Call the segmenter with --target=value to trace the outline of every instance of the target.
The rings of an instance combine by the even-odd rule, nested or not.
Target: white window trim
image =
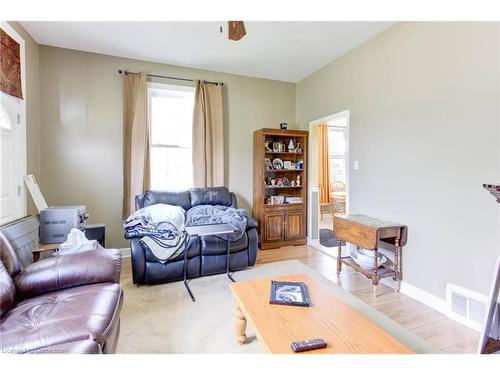
[[[149,122],[151,118],[151,102],[148,98],[155,96],[155,94],[160,97],[160,92],[165,90],[173,92],[187,92],[194,93],[195,89],[194,86],[178,85],[169,84],[157,82],[147,82],[147,118]],[[192,149],[192,145],[188,147],[182,145],[174,144],[152,143],[152,131],[151,127],[149,132],[150,142],[150,148],[169,148],[188,149]]]
[[[5,21],[0,21],[0,27],[12,38],[20,45],[21,75],[21,82],[23,98],[21,101],[21,110],[19,124],[13,124],[19,127],[20,135],[18,140],[19,154],[18,174],[20,178],[18,185],[21,191],[21,193],[17,216],[14,220],[27,216],[27,190],[25,185],[23,182],[23,178],[27,173],[27,143],[26,120],[26,107],[27,87],[26,78],[25,41],[23,37]]]

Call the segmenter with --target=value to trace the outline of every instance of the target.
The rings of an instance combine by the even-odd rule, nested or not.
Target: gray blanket
[[[247,223],[247,211],[244,209],[237,209],[225,206],[200,205],[192,208],[186,213],[186,219],[185,226],[203,225],[212,224],[230,224],[237,228],[237,232],[229,235],[229,241],[236,241],[240,239],[246,231]],[[227,239],[227,235],[220,235],[219,238]]]

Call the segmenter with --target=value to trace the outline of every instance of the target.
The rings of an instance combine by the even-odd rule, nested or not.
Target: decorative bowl
[[[374,263],[374,257],[373,252],[371,252],[367,250],[359,250],[351,253],[351,257],[355,263],[356,263],[360,266],[367,269],[373,269]],[[387,262],[387,258],[383,255],[380,254],[378,257],[378,265],[380,266],[386,263]],[[367,252],[371,253],[371,256],[367,255]]]

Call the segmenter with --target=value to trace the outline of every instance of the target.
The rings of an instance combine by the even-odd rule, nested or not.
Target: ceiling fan
[[[243,38],[246,34],[246,31],[245,26],[243,21],[228,21],[228,37],[229,39],[234,41],[238,41]],[[220,31],[222,34],[222,28],[221,26]]]

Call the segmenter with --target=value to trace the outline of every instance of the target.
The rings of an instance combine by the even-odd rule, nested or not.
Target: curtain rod
[[[193,82],[194,80],[193,79],[181,78],[177,77],[167,76],[152,74],[146,74],[147,77],[159,78],[177,80],[189,82]],[[120,68],[118,71],[119,74],[125,73],[123,74],[137,74],[139,73],[124,71]],[[225,84],[221,82],[203,81],[210,84],[214,84],[223,86]]]

